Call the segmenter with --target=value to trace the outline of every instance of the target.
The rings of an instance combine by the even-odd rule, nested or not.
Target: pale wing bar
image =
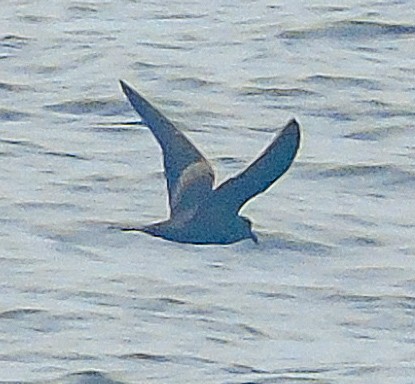
[[[207,194],[212,188],[214,181],[214,174],[210,165],[206,159],[184,134],[177,129],[166,117],[126,83],[120,80],[123,91],[138,114],[142,117],[143,121],[151,130],[161,147],[163,152],[164,160],[164,165],[167,182],[171,212],[172,216],[178,211],[183,201],[182,194],[186,192],[185,187],[181,181],[181,177],[189,167],[193,167],[193,164],[198,164],[198,168],[200,173],[200,177],[203,181],[201,187],[206,189]],[[197,183],[197,177],[194,177],[194,183]]]

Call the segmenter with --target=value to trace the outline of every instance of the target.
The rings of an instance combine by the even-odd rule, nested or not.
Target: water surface
[[[4,1],[0,18],[0,239],[0,383],[257,383],[409,383],[415,375],[414,317],[415,313],[414,222],[415,213],[414,126],[415,24],[411,1],[346,1],[331,7],[322,2],[218,1],[91,1],[41,2]],[[261,243],[244,242],[230,246],[196,246],[176,244],[142,235],[108,229],[114,223],[146,224],[167,216],[165,184],[159,147],[122,95],[117,81],[124,78],[160,107],[211,159],[221,181],[246,166],[290,118],[296,117],[302,125],[304,138],[299,156],[290,171],[266,193],[252,200],[242,212],[252,219]]]

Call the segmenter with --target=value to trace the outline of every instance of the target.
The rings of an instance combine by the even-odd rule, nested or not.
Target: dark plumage
[[[228,244],[250,238],[257,242],[257,237],[252,231],[250,219],[239,215],[239,211],[248,200],[267,189],[288,170],[296,155],[300,141],[300,132],[299,125],[295,119],[291,120],[282,131],[260,155],[256,160],[243,171],[214,188],[214,171],[206,159],[184,134],[177,129],[167,118],[139,94],[124,82],[120,81],[123,90],[132,105],[155,136],[163,151],[165,173],[169,198],[170,216],[168,220],[143,227],[121,228],[125,230],[137,230],[172,241],[197,244]]]

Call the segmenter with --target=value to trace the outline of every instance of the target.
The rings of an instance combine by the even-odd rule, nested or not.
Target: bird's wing
[[[123,81],[120,81],[123,91],[136,111],[141,116],[143,121],[150,129],[163,150],[165,174],[167,181],[170,208],[172,217],[183,214],[187,210],[186,216],[200,204],[209,195],[212,190],[214,179],[214,173],[212,167],[206,159],[184,134],[177,129],[172,122],[167,119],[163,114],[154,107],[137,92]]]
[[[286,125],[282,131],[272,142],[259,156],[256,160],[251,163],[246,169],[234,177],[227,180],[214,191],[215,196],[222,205],[237,212],[248,200],[267,189],[280,177],[288,170],[294,159],[300,144],[300,126],[294,118]]]

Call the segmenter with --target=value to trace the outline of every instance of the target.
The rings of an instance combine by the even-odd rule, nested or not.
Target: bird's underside
[[[291,120],[258,157],[243,171],[214,188],[214,172],[209,162],[186,136],[175,127],[173,123],[154,107],[137,92],[124,82],[120,81],[123,90],[132,105],[142,119],[144,124],[149,127],[162,149],[171,216],[168,220],[143,227],[121,228],[125,230],[137,230],[172,241],[199,244],[228,244],[249,238],[257,242],[257,236],[252,232],[250,220],[240,215],[239,211],[248,200],[267,189],[287,171],[294,159],[300,144],[300,127],[295,119]]]

